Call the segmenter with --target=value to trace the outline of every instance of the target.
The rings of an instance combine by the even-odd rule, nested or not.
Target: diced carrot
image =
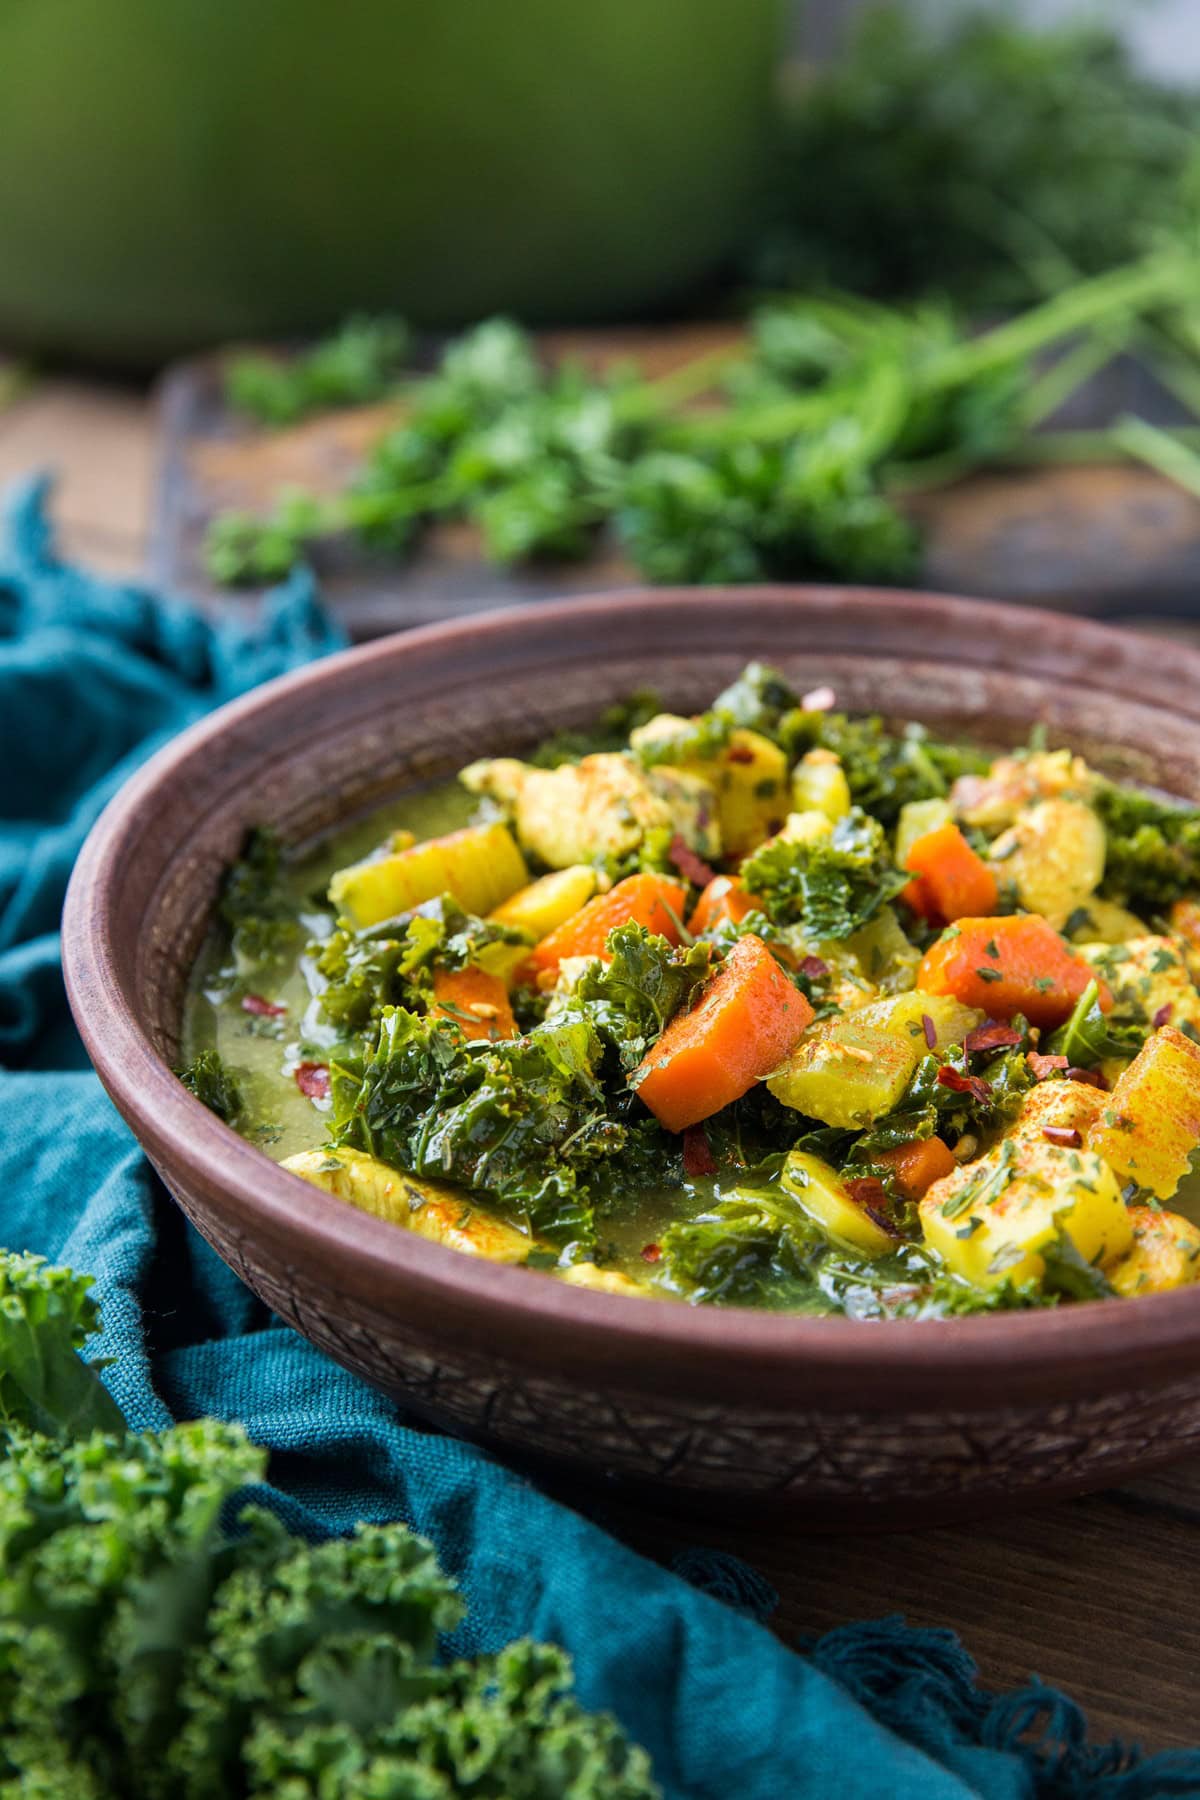
[[[434,1003],[430,1016],[452,1022],[470,1039],[497,1040],[517,1036],[517,1029],[504,980],[472,963],[459,970],[435,969],[433,977]]]
[[[917,987],[926,993],[950,995],[996,1019],[1009,1019],[1019,1012],[1038,1027],[1054,1027],[1064,1022],[1090,981],[1097,978],[1093,968],[1073,954],[1056,931],[1038,914],[997,917],[962,917],[926,951],[918,972]],[[1110,1011],[1113,997],[1103,982],[1099,982],[1101,1010]]]
[[[904,864],[916,877],[900,895],[921,916],[946,925],[961,917],[976,917],[994,915],[998,900],[998,883],[983,859],[974,851],[957,825],[949,822],[917,838],[910,847]]]
[[[872,1161],[891,1169],[898,1190],[903,1198],[914,1202],[920,1199],[934,1182],[953,1172],[957,1165],[948,1147],[939,1137],[933,1136],[926,1139],[916,1139],[874,1155]]]
[[[737,923],[755,909],[761,910],[761,903],[744,889],[735,876],[721,875],[710,881],[700,895],[688,923],[688,931],[696,936],[725,920]]]
[[[535,946],[517,974],[518,980],[554,972],[564,958],[586,955],[604,955],[607,937],[614,928],[632,921],[675,944],[680,942],[683,915],[687,900],[686,889],[679,883],[661,875],[649,872],[629,877],[615,885],[607,894],[597,896]]]
[[[751,933],[736,942],[718,971],[701,988],[693,1008],[674,1019],[630,1079],[641,1099],[668,1130],[677,1132],[708,1118],[741,1096],[789,1055],[814,1016],[812,1007],[787,978],[761,939]]]
[[[1194,899],[1184,898],[1172,903],[1169,914],[1169,924],[1172,932],[1185,940],[1191,949],[1200,949],[1200,904]]]

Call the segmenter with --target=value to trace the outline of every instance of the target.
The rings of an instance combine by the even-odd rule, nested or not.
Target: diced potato
[[[888,1000],[875,1002],[812,1025],[788,1060],[770,1075],[766,1084],[777,1099],[807,1116],[841,1128],[862,1128],[896,1106],[928,1046],[921,1019],[930,1017],[938,1046],[960,1041],[983,1015],[946,997],[906,994]]]
[[[1088,1148],[1106,1160],[1124,1182],[1132,1181],[1161,1200],[1171,1198],[1187,1171],[1189,1159],[1200,1141],[1200,1046],[1170,1025],[1153,1033],[1126,1070],[1119,1077],[1087,1139]]]
[[[1036,801],[1069,795],[1086,802],[1095,792],[1098,778],[1083,759],[1065,749],[996,758],[986,776],[968,775],[959,778],[952,789],[951,801],[956,818],[987,831],[998,831],[1013,823],[1022,808]]]
[[[894,907],[883,906],[871,921],[845,941],[857,960],[864,976],[885,994],[906,992],[913,988],[922,954],[908,939],[901,926]]]
[[[702,858],[716,858],[722,851],[715,790],[709,782],[681,771],[643,770],[630,754],[601,752],[552,770],[538,769],[509,758],[478,762],[460,772],[460,779],[470,791],[491,796],[511,812],[520,844],[552,869],[566,869],[574,865],[620,858],[636,850],[648,833],[664,830],[679,834]]]
[[[595,1291],[644,1297],[655,1292],[649,1283],[641,1282],[617,1269],[601,1268],[592,1262],[582,1262],[569,1265],[560,1272],[561,1279],[569,1285],[585,1288]]]
[[[1189,971],[1183,942],[1177,937],[1144,934],[1119,945],[1081,945],[1078,954],[1101,974],[1113,993],[1116,1013],[1134,1017],[1149,1025],[1168,1008],[1161,1022],[1181,1027],[1186,1023],[1200,1030],[1200,997]]]
[[[282,1166],[303,1179],[366,1212],[469,1255],[506,1263],[522,1263],[535,1245],[529,1236],[482,1209],[472,1197],[449,1185],[403,1173],[365,1153],[340,1149],[306,1151],[285,1159]]]
[[[775,830],[787,810],[787,758],[781,749],[760,733],[744,728],[734,728],[726,744],[711,756],[680,761],[678,768],[687,775],[705,780],[716,792],[721,842],[726,856],[739,857],[747,854]],[[692,722],[676,715],[659,714],[631,733],[630,744],[635,752],[687,732]],[[662,764],[656,772],[665,776],[669,769]]]
[[[825,813],[815,810],[807,810],[802,812],[792,812],[787,815],[781,829],[775,834],[777,839],[792,842],[814,842],[832,834],[833,823]]]
[[[896,1240],[853,1197],[836,1171],[821,1159],[798,1151],[789,1153],[780,1177],[782,1186],[836,1243],[867,1257],[881,1256],[896,1249]]]
[[[935,798],[929,800],[910,802],[901,807],[896,826],[894,845],[894,860],[899,869],[905,869],[909,852],[917,840],[952,820],[952,811],[949,802],[943,799]]]
[[[492,921],[523,932],[526,945],[491,944],[479,952],[478,961],[482,967],[507,979],[526,958],[529,946],[539,941],[581,909],[597,890],[597,873],[590,865],[576,865],[565,870],[552,872],[520,889],[489,914]]]
[[[1107,1105],[1109,1097],[1101,1090],[1088,1084],[1066,1079],[1050,1078],[1040,1083],[1025,1096],[1019,1115],[1008,1130],[1008,1136],[1040,1138],[1047,1127],[1057,1131],[1078,1131],[1082,1145],[1089,1131]]]
[[[1064,921],[1064,929],[1068,923],[1071,929],[1064,933],[1074,944],[1117,945],[1146,935],[1146,926],[1136,915],[1113,902],[1092,895],[1076,912],[1078,916]]]
[[[1144,1293],[1165,1291],[1193,1283],[1200,1279],[1200,1229],[1177,1213],[1145,1206],[1134,1206],[1128,1209],[1134,1236],[1133,1247],[1104,1271],[1117,1294],[1128,1297]]]
[[[1106,845],[1104,829],[1093,808],[1078,799],[1064,797],[1042,800],[1022,811],[1009,829],[993,843],[990,854],[999,880],[1013,884],[1020,905],[1060,926],[1075,909],[1089,900],[1103,877]]]
[[[368,927],[448,893],[469,913],[484,915],[529,881],[528,869],[508,827],[500,821],[464,829],[384,856],[354,864],[335,873],[329,885],[329,900],[357,929]]]
[[[801,758],[792,773],[792,805],[799,812],[811,810],[821,812],[833,822],[849,814],[852,804],[851,791],[839,758],[834,752],[821,748],[815,748]]]
[[[1008,1278],[1018,1282],[1040,1279],[1046,1270],[1042,1252],[1064,1235],[1086,1263],[1097,1264],[1117,1258],[1133,1244],[1132,1226],[1113,1171],[1097,1155],[1031,1138],[1008,1138],[982,1158],[961,1167],[932,1185],[918,1205],[925,1241],[954,1272],[975,1285],[987,1286]]]

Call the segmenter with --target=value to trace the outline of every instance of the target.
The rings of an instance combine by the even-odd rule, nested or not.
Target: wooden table
[[[1200,1461],[1193,1460],[1119,1490],[1008,1517],[915,1534],[815,1538],[781,1528],[741,1530],[735,1520],[716,1527],[602,1499],[590,1510],[635,1546],[665,1559],[695,1544],[734,1551],[767,1576],[781,1595],[776,1627],[788,1639],[861,1617],[903,1612],[914,1624],[950,1626],[961,1634],[989,1686],[1020,1684],[1033,1672],[1070,1692],[1088,1711],[1095,1737],[1119,1734],[1154,1748],[1193,1744],[1200,1738],[1195,1709],[1200,1651]],[[67,553],[114,574],[136,574],[150,536],[155,464],[155,413],[146,393],[67,380],[45,381],[0,417],[0,484],[37,466],[58,468],[61,478],[53,506]]]

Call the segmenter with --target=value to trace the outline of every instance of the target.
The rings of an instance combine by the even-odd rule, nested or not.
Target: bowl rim
[[[863,1411],[887,1410],[897,1400],[989,1404],[1110,1388],[1200,1367],[1200,1285],[1130,1301],[1116,1298],[1042,1310],[935,1320],[852,1320],[662,1302],[579,1289],[531,1271],[467,1256],[354,1209],[283,1169],[188,1094],[153,1045],[124,986],[112,937],[113,883],[150,802],[238,726],[372,663],[450,649],[461,639],[517,639],[535,622],[539,635],[651,609],[695,619],[756,601],[841,608],[868,617],[881,607],[933,622],[970,612],[972,624],[1004,635],[1067,629],[1096,669],[1116,660],[1145,667],[1147,696],[1163,673],[1158,641],[1073,615],[911,590],[771,585],[739,588],[627,590],[497,609],[377,638],[308,663],[210,712],[151,755],[110,800],[90,831],[72,872],[63,915],[63,970],[74,1019],[104,1087],[154,1163],[180,1163],[200,1185],[221,1195],[294,1263],[311,1257],[350,1294],[420,1293],[430,1309],[471,1325],[473,1337],[502,1346],[514,1324],[529,1353],[555,1367],[607,1369],[633,1380],[646,1367],[666,1384],[694,1392],[700,1375],[751,1394],[755,1376],[815,1376],[814,1405],[852,1397]],[[1190,683],[1197,700],[1170,709],[1200,727],[1200,651],[1172,643],[1172,687]]]

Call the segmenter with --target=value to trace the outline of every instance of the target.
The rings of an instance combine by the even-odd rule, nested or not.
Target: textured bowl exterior
[[[478,755],[518,750],[552,728],[586,723],[609,701],[652,684],[672,707],[698,708],[750,657],[770,658],[802,689],[830,681],[847,708],[875,708],[997,744],[1023,742],[1036,721],[1108,770],[1200,799],[1200,654],[1078,620],[932,596],[813,588],[649,592],[526,608],[384,639],[273,683],[181,735],[128,783],[96,825],[73,876],[64,922],[64,960],[74,1015],[104,1084],[186,1213],[235,1271],[281,1315],[330,1354],[429,1418],[517,1455],[671,1492],[693,1504],[770,1506],[811,1523],[898,1525],[1102,1485],[1136,1468],[1200,1448],[1200,1289],[1024,1315],[872,1324],[687,1307],[569,1289],[547,1277],[465,1257],[357,1212],[290,1175],[208,1113],[173,1077],[185,987],[221,876],[251,823],[270,823],[298,844]]]

